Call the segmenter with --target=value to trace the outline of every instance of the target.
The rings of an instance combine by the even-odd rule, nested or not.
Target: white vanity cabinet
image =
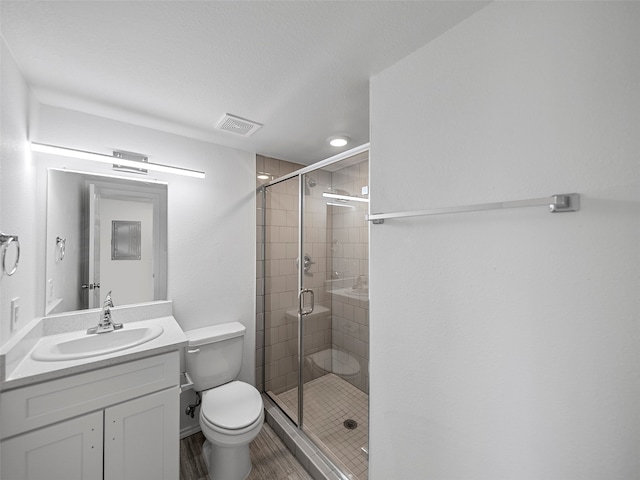
[[[4,480],[37,479],[76,479],[97,480],[102,479],[103,461],[103,412],[95,412],[83,416],[16,436],[0,443],[1,455],[0,465],[2,470],[0,477]]]
[[[159,392],[106,409],[104,417],[104,454],[105,458],[104,473],[104,480],[136,479],[179,479],[179,392],[174,389]]]
[[[162,354],[10,390],[0,393],[0,479],[5,480],[85,480],[156,479],[177,480],[179,475],[179,357],[178,350]]]

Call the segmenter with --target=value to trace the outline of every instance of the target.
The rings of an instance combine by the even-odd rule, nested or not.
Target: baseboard
[[[196,424],[188,427],[186,427],[180,430],[180,439],[190,436],[201,431],[200,425]]]

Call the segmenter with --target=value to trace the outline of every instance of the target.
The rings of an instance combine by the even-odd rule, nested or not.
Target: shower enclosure
[[[258,323],[264,322],[263,348],[258,347],[262,371],[257,374],[264,391],[346,478],[366,480],[368,472],[369,297],[368,290],[369,227],[365,217],[368,212],[368,149],[364,146],[319,163],[283,174],[282,169],[294,169],[293,165],[280,162],[279,177],[258,189],[258,306]],[[272,171],[277,164],[270,158]]]

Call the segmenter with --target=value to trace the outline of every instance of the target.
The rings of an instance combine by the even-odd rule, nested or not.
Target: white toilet
[[[194,384],[194,388],[201,393],[202,399],[200,410],[199,422],[206,440],[203,446],[203,455],[211,480],[246,480],[252,468],[249,451],[249,444],[260,432],[264,419],[264,410],[261,395],[252,385],[235,380],[239,373],[241,366],[245,328],[240,322],[232,322],[184,332],[188,339],[186,358],[186,370]]]

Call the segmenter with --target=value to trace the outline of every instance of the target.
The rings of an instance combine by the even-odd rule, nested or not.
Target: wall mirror
[[[46,300],[45,315],[101,306],[103,297],[111,290],[115,305],[139,303],[167,299],[167,184],[126,178],[55,169],[48,169],[46,244]]]

